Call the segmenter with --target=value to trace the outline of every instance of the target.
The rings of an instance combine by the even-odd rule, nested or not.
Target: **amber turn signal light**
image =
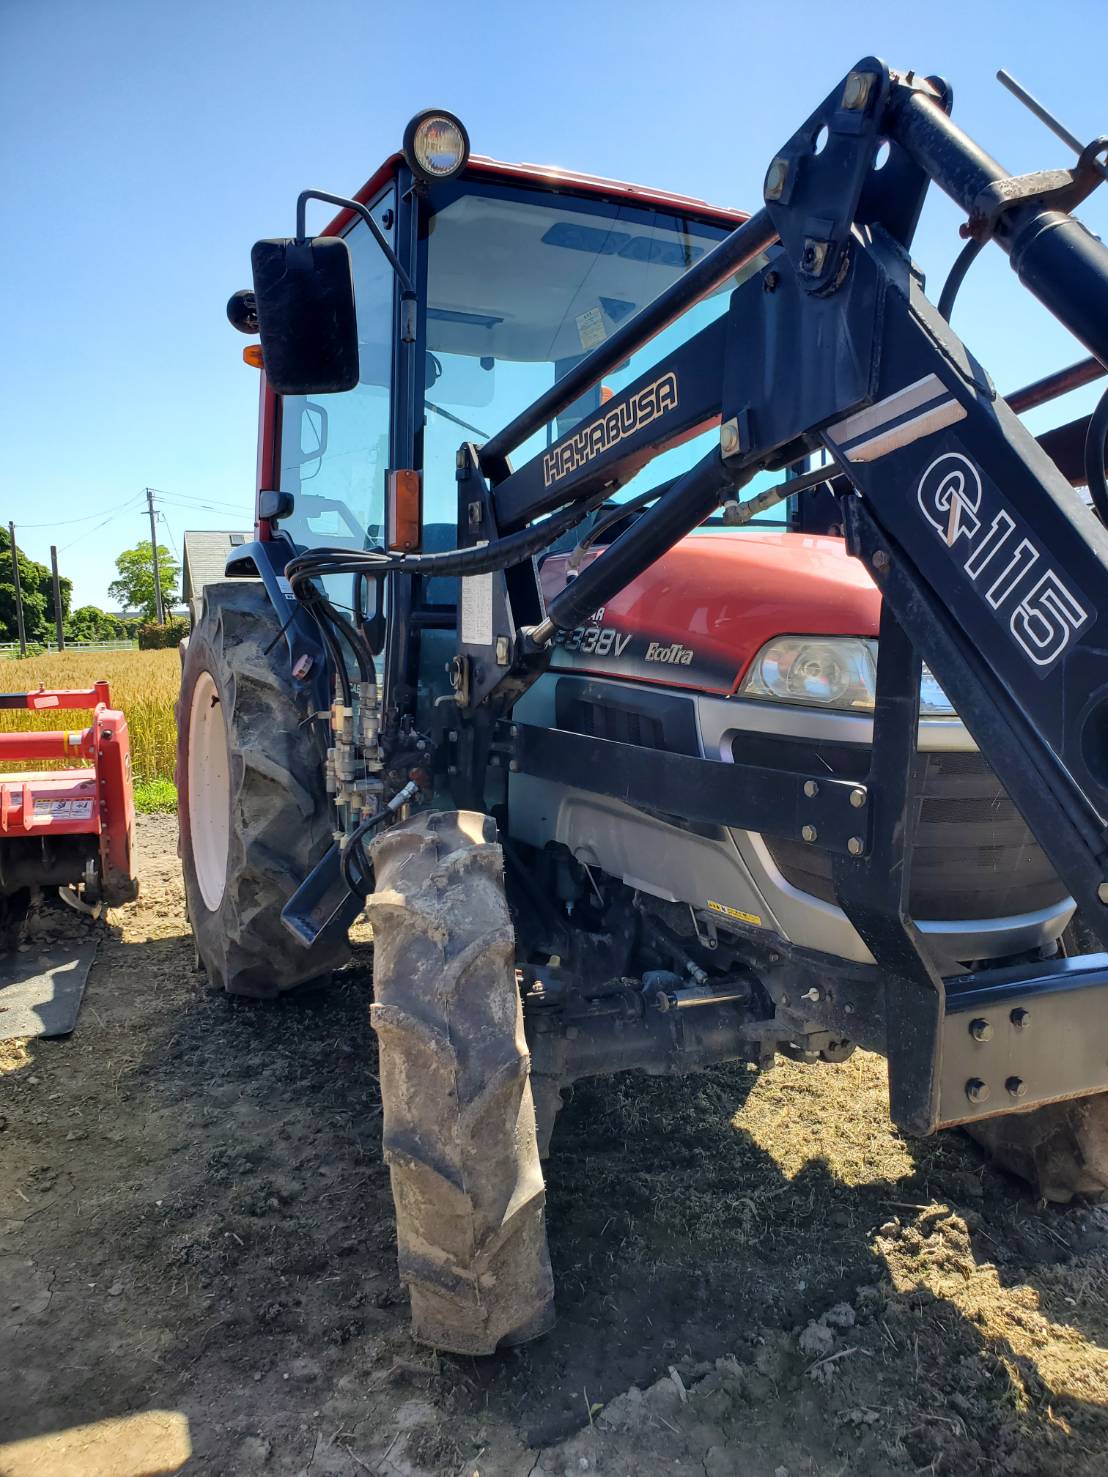
[[[410,469],[397,469],[387,471],[387,492],[386,545],[389,550],[405,552],[419,551],[421,543],[422,504],[422,481],[420,472]]]

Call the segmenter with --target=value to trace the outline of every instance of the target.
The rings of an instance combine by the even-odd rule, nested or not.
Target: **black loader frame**
[[[968,212],[967,260],[990,238],[1006,251],[1021,282],[1108,367],[1108,251],[1068,212],[1102,178],[1106,139],[1088,145],[1075,169],[1012,178],[951,122],[949,88],[864,58],[774,157],[765,178],[765,205],[485,444],[458,449],[458,551],[432,556],[320,550],[295,558],[279,539],[244,552],[271,592],[294,657],[316,657],[317,709],[332,701],[320,676],[334,660],[280,578],[304,599],[315,575],[349,570],[389,580],[393,615],[386,652],[381,748],[398,786],[414,758],[403,709],[413,688],[411,587],[425,574],[461,574],[458,640],[438,762],[457,806],[484,810],[489,762],[685,818],[784,836],[832,853],[836,898],[877,961],[870,969],[789,949],[750,930],[746,955],[775,1008],[772,1022],[735,1024],[748,1041],[854,1041],[887,1054],[893,1119],[913,1134],[1108,1089],[1108,954],[1058,959],[942,979],[907,912],[921,661],[925,659],[1101,941],[1108,945],[1108,535],[991,382],[926,296],[908,250],[930,181]],[[802,466],[816,453],[830,462],[740,506],[739,519],[800,489],[826,483],[838,498],[850,552],[863,561],[883,596],[871,769],[862,783],[675,754],[512,721],[513,704],[547,667],[554,641],[583,622],[760,471]],[[544,609],[532,558],[658,453],[718,419],[720,446],[670,485]],[[508,456],[694,303],[761,258],[765,264],[733,292],[728,311],[517,471]],[[303,940],[361,906],[347,895],[337,847],[287,906],[285,920]],[[726,1054],[723,992],[718,1008],[691,1010],[682,1043],[659,1017],[642,1030],[707,1061]],[[541,1017],[531,1041],[537,1075],[573,1076],[561,1060],[545,1064]],[[603,1059],[602,1022],[589,1049]]]
[[[766,206],[483,447],[459,453],[461,542],[500,539],[542,514],[609,489],[692,428],[721,417],[721,442],[556,597],[541,622],[526,624],[538,601],[527,565],[494,574],[492,645],[459,644],[459,724],[504,710],[543,665],[549,641],[585,620],[755,473],[823,450],[846,481],[841,504],[849,543],[883,593],[872,764],[865,785],[729,765],[724,786],[718,763],[555,731],[513,726],[512,768],[573,784],[668,812],[797,837],[833,852],[836,897],[878,962],[885,1000],[852,1005],[826,976],[804,1005],[805,1031],[849,1035],[888,1054],[893,1119],[914,1133],[1108,1087],[1108,1014],[1098,990],[1108,983],[1108,958],[1066,959],[944,981],[928,961],[906,909],[921,656],[935,674],[1101,940],[1108,941],[1108,537],[926,297],[907,251],[931,179],[969,212],[971,231],[1004,247],[1019,277],[1102,363],[1108,363],[1108,252],[1064,208],[1088,191],[1089,167],[1106,146],[1098,139],[1073,173],[1012,179],[950,122],[948,88],[863,59],[774,158],[765,181]],[[778,242],[767,266],[733,293],[730,310],[540,456],[513,473],[507,455],[699,297]]]

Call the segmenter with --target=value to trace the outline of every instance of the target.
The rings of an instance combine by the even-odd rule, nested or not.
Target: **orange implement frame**
[[[80,731],[31,731],[0,734],[0,761],[73,760],[74,767],[49,771],[0,774],[0,889],[6,873],[17,870],[20,883],[35,881],[36,842],[41,842],[43,882],[55,883],[67,853],[64,837],[96,837],[95,876],[89,875],[87,851],[72,848],[74,875],[63,880],[83,886],[90,899],[114,906],[133,900],[138,892],[133,870],[134,811],[128,729],[124,713],[111,707],[109,683],[97,682],[92,688],[0,694],[0,710],[42,711],[93,709],[92,725]]]

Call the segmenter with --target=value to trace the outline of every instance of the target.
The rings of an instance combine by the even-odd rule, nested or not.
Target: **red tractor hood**
[[[709,530],[686,537],[584,624],[560,639],[552,666],[720,693],[736,691],[752,658],[769,639],[782,634],[845,634],[872,637],[877,636],[881,597],[860,562],[848,556],[840,538],[764,530]],[[542,565],[541,582],[547,603],[564,586],[567,555],[553,555]]]

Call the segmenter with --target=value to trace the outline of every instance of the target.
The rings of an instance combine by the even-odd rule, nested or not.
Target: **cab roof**
[[[726,226],[735,227],[746,221],[750,214],[736,208],[717,206],[698,198],[546,165],[521,162],[513,163],[496,160],[485,156],[471,155],[461,177],[484,177],[494,181],[528,184],[543,188],[616,199],[623,198],[640,206],[696,216]],[[399,151],[389,157],[353,198],[364,204],[377,194],[404,160]],[[325,235],[340,234],[353,219],[352,211],[342,210],[327,226]]]

